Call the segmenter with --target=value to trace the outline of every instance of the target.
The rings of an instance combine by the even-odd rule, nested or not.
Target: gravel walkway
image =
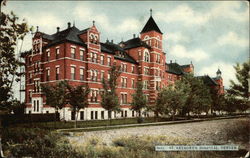
[[[94,137],[101,139],[104,143],[109,144],[113,141],[111,140],[118,137],[133,135],[139,136],[144,135],[163,135],[175,137],[180,137],[192,139],[194,140],[195,144],[201,144],[205,145],[210,144],[221,144],[230,143],[230,140],[226,140],[225,135],[220,131],[224,126],[229,123],[237,123],[241,119],[248,119],[246,118],[237,118],[233,119],[228,119],[218,120],[199,122],[176,124],[156,126],[139,127],[131,128],[117,129],[100,131],[84,132],[75,133],[73,136],[68,137],[71,142],[82,144],[87,140]]]

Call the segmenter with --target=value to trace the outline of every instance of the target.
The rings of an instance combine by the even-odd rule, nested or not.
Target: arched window
[[[147,49],[144,51],[144,61],[146,62],[150,62],[150,55]]]

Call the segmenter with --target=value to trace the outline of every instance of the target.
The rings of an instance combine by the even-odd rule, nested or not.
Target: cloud
[[[173,33],[167,33],[169,34],[165,35],[165,39],[169,41],[172,41],[177,43],[178,42],[189,42],[190,40],[190,38],[189,37],[184,35],[180,32],[175,32]]]
[[[233,21],[244,22],[249,21],[249,6],[247,2],[228,1],[227,1],[222,2],[216,3],[215,7],[211,9],[210,13],[210,17],[213,18],[219,17],[223,17],[225,18],[235,20]],[[246,5],[244,6],[248,9],[243,10],[245,11],[240,11],[241,4]]]
[[[230,80],[236,81],[237,84],[236,76],[235,78],[235,73],[236,73],[233,67],[234,66],[228,63],[222,62],[216,62],[218,63],[214,63],[206,67],[201,68],[200,71],[197,72],[197,75],[204,75],[206,74],[210,76],[211,77],[215,77],[216,75],[216,73],[219,67],[220,71],[221,69],[223,81],[225,88],[229,88],[230,84]]]
[[[48,12],[45,14],[44,14],[40,12],[37,12],[32,14],[28,13],[24,13],[22,16],[23,18],[24,16],[30,26],[39,26],[39,30],[43,32],[50,33],[55,33],[56,31],[56,27],[62,27],[64,23],[63,23],[62,19],[61,19],[55,15],[51,12],[50,13]]]
[[[195,11],[189,6],[186,4],[182,4],[184,5],[180,5],[173,9],[167,12],[157,12],[156,15],[157,18],[162,20],[168,23],[173,22],[181,22],[185,25],[199,25],[203,24],[207,22],[209,17],[207,15],[199,13]]]
[[[226,45],[232,45],[242,47],[248,47],[249,45],[249,39],[247,39],[239,37],[239,35],[234,32],[228,32],[228,33],[222,36],[217,39],[217,42],[219,46]]]
[[[95,20],[97,25],[101,26],[101,29],[105,30],[110,32],[112,29],[112,32],[120,33],[124,33],[128,31],[135,31],[139,29],[140,25],[139,19],[138,21],[137,19],[130,17],[128,17],[121,22],[117,25],[111,24],[109,17],[106,14],[102,13],[100,14],[94,11],[90,5],[80,5],[82,6],[78,6],[74,9],[73,13],[76,17],[80,17],[80,20],[84,22],[89,21]]]
[[[181,58],[188,58],[198,62],[199,61],[206,59],[210,58],[209,57],[206,52],[205,52],[201,49],[198,48],[193,50],[188,51],[183,45],[176,45],[170,48],[170,54],[176,57]]]
[[[168,23],[175,22],[179,22],[184,25],[186,26],[203,25],[207,23],[212,19],[224,17],[222,18],[233,20],[237,22],[245,22],[249,21],[249,7],[248,3],[234,1],[226,1],[224,2],[218,2],[214,3],[213,2],[214,6],[206,11],[201,12],[192,7],[187,4],[183,4],[176,7],[171,10],[169,10],[166,12],[157,12],[156,15],[157,18]],[[241,10],[241,4],[245,5],[245,10]]]

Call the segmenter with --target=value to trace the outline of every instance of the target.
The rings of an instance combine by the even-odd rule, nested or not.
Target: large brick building
[[[103,78],[109,78],[109,70],[111,65],[115,64],[121,66],[121,74],[118,80],[118,86],[117,93],[120,99],[122,113],[112,113],[112,118],[117,117],[134,117],[136,113],[130,110],[130,103],[138,81],[142,81],[144,92],[147,96],[150,103],[154,103],[159,89],[173,83],[186,73],[193,73],[194,68],[192,63],[185,65],[180,65],[174,62],[166,63],[166,54],[163,50],[163,34],[158,27],[151,15],[140,33],[139,37],[134,36],[133,38],[126,41],[122,41],[117,44],[112,41],[100,42],[100,34],[94,23],[90,28],[80,30],[69,23],[67,28],[61,31],[58,26],[57,32],[51,35],[46,34],[37,30],[33,38],[32,45],[32,50],[30,54],[26,56],[26,113],[53,113],[54,109],[46,105],[45,98],[40,89],[40,84],[53,83],[63,80],[67,80],[72,85],[78,85],[87,84],[91,90],[89,97],[89,107],[81,110],[78,119],[82,120],[97,119],[107,119],[107,112],[100,105],[101,98],[99,94],[102,89],[102,84],[101,82]],[[66,120],[70,120],[74,119],[70,107],[66,106],[61,112],[61,117]],[[222,86],[222,80],[219,76],[216,81],[210,77],[216,86]]]

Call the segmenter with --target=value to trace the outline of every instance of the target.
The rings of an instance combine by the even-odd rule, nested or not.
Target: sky
[[[225,89],[229,88],[230,83],[229,80],[235,80],[235,72],[233,67],[237,62],[242,63],[249,60],[249,3],[246,1],[7,1],[7,4],[1,9],[5,12],[13,11],[20,19],[24,19],[28,22],[29,26],[39,26],[39,31],[50,34],[56,33],[56,27],[60,27],[61,30],[67,29],[67,22],[75,23],[75,26],[81,30],[92,26],[93,19],[97,28],[101,34],[101,41],[104,42],[108,39],[118,43],[122,40],[125,41],[132,38],[134,33],[138,36],[143,27],[146,23],[150,16],[150,9],[153,10],[152,14],[163,35],[163,49],[166,54],[167,62],[174,61],[180,64],[188,64],[192,62],[194,66],[196,76],[207,75],[215,78],[218,68],[221,70],[224,81]],[[31,49],[31,34],[25,37],[22,51]]]

